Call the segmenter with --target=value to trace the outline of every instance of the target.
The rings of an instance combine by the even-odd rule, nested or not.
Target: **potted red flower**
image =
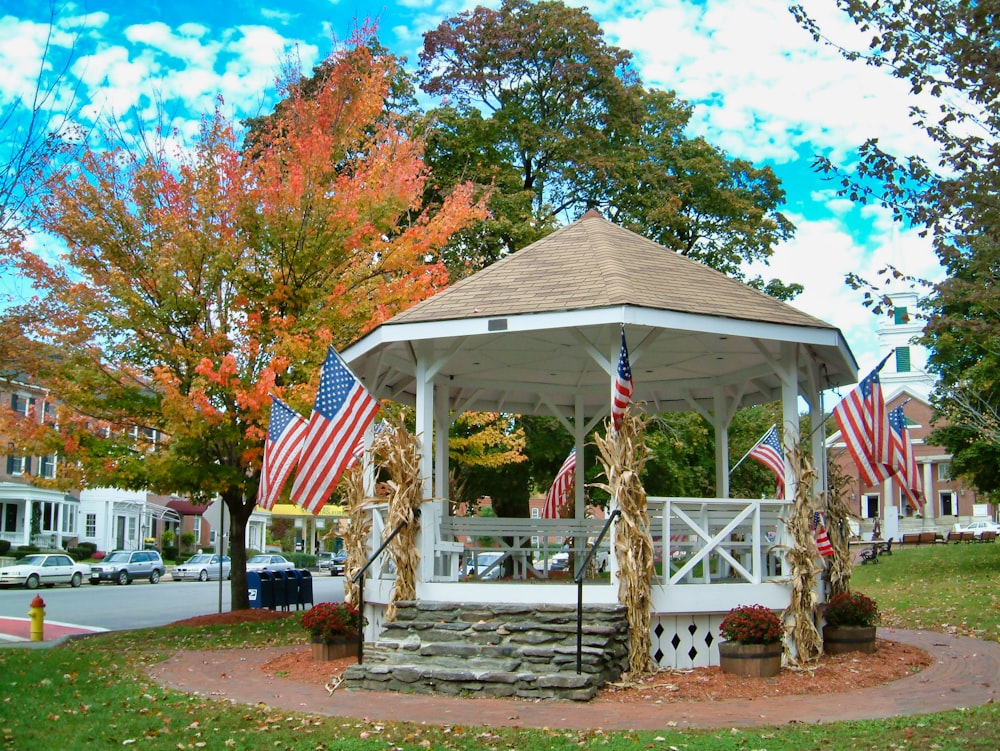
[[[314,659],[329,660],[349,656],[357,644],[360,631],[367,624],[367,620],[354,604],[346,602],[326,602],[317,604],[304,613],[301,619],[301,624],[310,634]]]
[[[880,613],[874,600],[859,592],[843,592],[833,596],[827,603],[824,612],[825,624],[823,628],[824,651],[830,654],[837,654],[855,651],[870,653],[875,651],[877,625],[880,619]]]
[[[779,615],[765,606],[757,604],[739,606],[730,610],[720,625],[720,634],[726,640],[719,644],[720,665],[723,672],[746,676],[767,677],[777,675],[780,670],[783,645],[784,625]]]

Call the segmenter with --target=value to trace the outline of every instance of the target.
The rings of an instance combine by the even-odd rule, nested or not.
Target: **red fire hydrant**
[[[40,596],[36,595],[31,602],[28,614],[31,620],[30,633],[30,641],[42,641],[44,638],[44,632],[45,604],[43,600]]]

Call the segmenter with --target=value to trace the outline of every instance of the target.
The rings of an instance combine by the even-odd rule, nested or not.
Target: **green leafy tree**
[[[1000,242],[1000,51],[1000,7],[996,2],[897,0],[887,3],[874,0],[848,0],[839,4],[857,26],[870,35],[868,49],[841,49],[847,58],[883,68],[910,84],[912,94],[925,97],[911,108],[912,119],[939,149],[935,159],[888,153],[874,136],[861,147],[858,171],[849,174],[822,158],[816,166],[840,182],[842,192],[859,202],[877,202],[892,209],[898,221],[914,225],[930,236],[948,278],[933,287],[922,304],[927,321],[923,341],[930,349],[929,366],[941,377],[932,400],[950,424],[930,437],[952,451],[955,471],[971,476],[981,491],[999,490],[997,434],[990,430],[1000,407],[1000,389],[996,382],[1000,334],[1000,308],[996,283]],[[889,304],[877,281],[852,277],[849,281],[865,289],[872,308],[881,313]],[[792,11],[817,40],[827,42],[819,25],[798,5]],[[901,277],[897,269],[884,270],[889,279]]]
[[[791,236],[793,227],[778,209],[785,195],[772,171],[730,158],[703,140],[684,135],[692,109],[672,93],[645,88],[633,68],[631,52],[606,44],[602,30],[585,9],[571,8],[557,1],[504,0],[496,11],[482,6],[456,15],[425,34],[418,75],[423,90],[443,103],[429,113],[428,152],[437,179],[428,185],[427,201],[434,204],[437,192],[469,178],[492,190],[490,218],[461,233],[445,250],[444,259],[454,274],[467,274],[547,234],[560,220],[576,218],[596,206],[609,218],[738,279],[745,279],[740,266],[752,260],[767,261],[775,245]],[[759,279],[744,280],[783,299],[801,290],[797,286]]]

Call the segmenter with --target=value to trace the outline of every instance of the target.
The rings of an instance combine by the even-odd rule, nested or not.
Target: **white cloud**
[[[674,90],[696,106],[692,127],[728,152],[758,161],[769,159],[779,163],[796,160],[803,145],[840,161],[872,135],[878,135],[886,146],[905,152],[927,152],[927,141],[907,120],[907,108],[912,101],[906,84],[877,69],[843,59],[834,49],[817,43],[799,27],[785,7],[770,0],[708,0],[703,3],[640,4],[624,7],[622,16],[603,21],[609,40],[634,52],[646,84]],[[827,1],[806,3],[823,16],[822,26],[838,39],[852,45],[860,41],[856,28]]]

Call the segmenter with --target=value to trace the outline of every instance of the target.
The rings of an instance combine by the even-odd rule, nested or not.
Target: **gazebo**
[[[578,457],[592,461],[584,436],[609,415],[611,386],[624,325],[635,382],[634,405],[651,413],[694,410],[714,426],[717,499],[649,499],[663,572],[654,589],[654,644],[660,664],[703,665],[718,660],[707,635],[731,606],[752,601],[780,608],[788,603],[788,587],[781,574],[782,499],[729,499],[728,425],[738,408],[780,400],[786,454],[799,443],[800,399],[807,403],[814,426],[823,423],[822,390],[856,382],[858,367],[839,329],[608,221],[591,210],[580,219],[388,320],[344,351],[342,355],[373,395],[415,406],[417,432],[423,443],[422,465],[423,505],[419,598],[456,601],[571,602],[572,588],[513,582],[458,582],[456,538],[494,536],[527,574],[531,538],[561,534],[584,540],[595,531],[584,515],[584,484],[576,483],[575,520],[457,520],[448,513],[448,430],[454,415],[471,410],[553,415],[574,438]],[[373,634],[379,628],[378,606],[390,596],[391,574],[374,568],[368,588]],[[816,430],[802,447],[820,470],[816,491],[825,484],[824,435]],[[588,601],[616,602],[614,556],[610,586],[588,586]],[[792,497],[795,479],[786,465],[786,495]],[[491,523],[491,530],[468,526]]]

